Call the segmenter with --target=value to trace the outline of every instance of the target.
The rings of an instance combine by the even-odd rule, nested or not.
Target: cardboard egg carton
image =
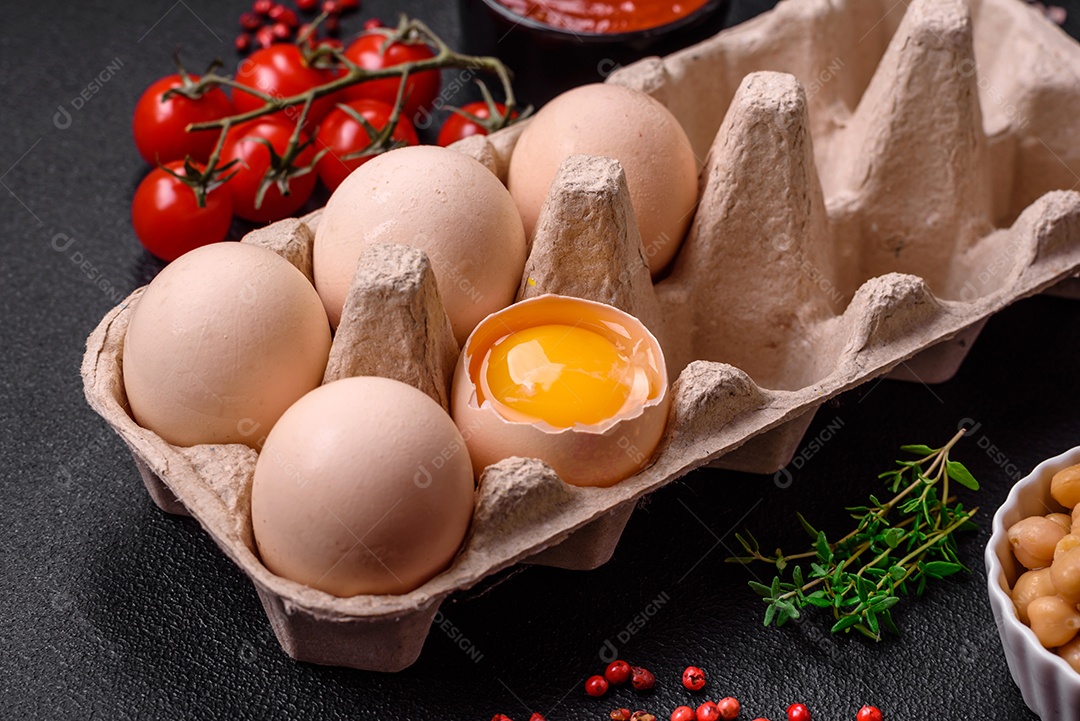
[[[649,59],[622,69],[609,80],[649,91],[682,121],[701,163],[700,203],[684,245],[666,277],[653,284],[621,168],[613,160],[576,155],[563,163],[542,213],[520,288],[519,298],[552,292],[610,303],[639,317],[659,337],[667,355],[672,397],[667,429],[651,465],[609,489],[570,487],[538,459],[511,458],[489,467],[480,478],[471,530],[452,566],[410,594],[339,598],[271,574],[260,562],[251,532],[250,495],[256,451],[241,445],[175,447],[134,423],[126,407],[121,362],[124,333],[142,289],[111,311],[89,338],[82,371],[88,400],[128,444],[153,500],[166,511],[192,514],[252,580],[283,649],[299,660],[386,671],[401,669],[415,661],[442,599],[520,561],[577,569],[594,568],[609,559],[638,498],[708,463],[771,473],[789,460],[817,408],[826,400],[884,373],[931,382],[951,376],[987,317],[1018,299],[1042,291],[1080,270],[1080,196],[1060,168],[1080,167],[1080,144],[1071,140],[1072,122],[1080,110],[1080,48],[1017,0],[913,0],[907,10],[886,0],[788,0],[766,15],[664,59]],[[363,372],[412,383],[446,406],[456,346],[426,256],[403,246],[376,246],[362,258],[331,353],[326,380]],[[243,241],[271,247],[311,277],[311,246],[318,213],[253,232]],[[503,179],[522,125],[485,137],[457,144]]]

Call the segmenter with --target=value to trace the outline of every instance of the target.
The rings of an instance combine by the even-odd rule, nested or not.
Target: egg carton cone
[[[191,514],[253,582],[284,651],[298,660],[384,671],[400,670],[415,661],[443,599],[521,561],[585,570],[608,560],[639,498],[699,467],[714,463],[747,470],[775,472],[790,460],[817,408],[828,399],[884,374],[930,383],[953,374],[987,318],[1010,303],[1053,286],[1080,270],[1080,199],[1069,167],[1080,167],[1072,121],[1080,112],[1080,46],[1017,0],[912,0],[788,0],[769,13],[665,59],[648,59],[620,70],[608,80],[647,91],[669,108],[685,127],[700,163],[699,204],[681,251],[664,277],[653,283],[621,166],[611,159],[575,155],[563,163],[543,208],[519,290],[519,299],[554,293],[608,303],[638,316],[658,337],[668,358],[671,404],[664,438],[648,466],[609,489],[571,486],[539,459],[509,458],[486,468],[479,481],[470,533],[449,568],[409,594],[340,598],[274,575],[260,561],[254,543],[249,502],[257,451],[242,445],[175,447],[133,422],[124,392],[122,354],[125,332],[142,288],[108,313],[89,338],[82,371],[88,400],[129,446],[152,499],[167,512]],[[403,245],[373,246],[359,262],[325,378],[380,374],[415,385],[446,407],[456,345],[426,256]],[[315,214],[252,232],[243,241],[273,249],[309,275]],[[504,179],[522,125],[455,145]]]
[[[1080,111],[1080,47],[1035,9],[1013,0],[948,0],[937,3],[898,3],[885,0],[786,0],[770,12],[666,58],[649,58],[615,72],[608,80],[647,92],[671,110],[686,130],[701,167],[699,206],[690,232],[671,271],[654,286],[666,327],[656,328],[674,375],[692,358],[732,363],[768,389],[787,390],[820,386],[825,394],[845,362],[836,329],[867,281],[896,273],[919,277],[937,301],[961,303],[972,320],[963,328],[937,336],[931,328],[911,331],[927,347],[890,365],[889,378],[931,384],[954,376],[997,301],[1024,297],[1015,282],[1024,266],[1036,260],[1025,253],[1021,218],[1051,191],[1080,188],[1080,129],[1068,120]],[[760,435],[712,465],[757,473],[776,473],[792,459],[817,407],[789,424]],[[455,146],[489,166],[503,181],[524,123],[490,137],[473,137]],[[1070,274],[1047,286],[1053,295],[1080,299],[1080,280]],[[565,280],[560,291],[539,281],[529,292],[565,292],[590,298],[588,283]],[[867,368],[863,381],[880,374]]]

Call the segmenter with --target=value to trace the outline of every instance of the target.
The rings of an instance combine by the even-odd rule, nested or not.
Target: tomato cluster
[[[342,71],[316,67],[298,44],[279,42],[257,50],[237,65],[231,97],[218,85],[199,87],[200,78],[183,72],[160,79],[148,87],[137,103],[132,124],[136,147],[146,162],[160,166],[147,175],[136,191],[131,212],[137,236],[150,253],[169,261],[196,247],[224,240],[234,216],[253,223],[271,222],[296,214],[310,199],[318,179],[332,192],[349,174],[380,151],[420,143],[412,120],[421,109],[431,108],[440,90],[440,73],[436,69],[410,74],[403,92],[397,76],[360,82],[313,101],[299,129],[303,105],[293,106],[232,126],[222,141],[219,129],[190,132],[187,127],[261,109],[268,100],[295,96],[334,80]],[[364,30],[343,52],[345,59],[363,69],[374,70],[435,57],[429,45],[388,39],[390,32],[369,20]],[[437,138],[442,146],[476,133],[486,133],[491,112],[506,113],[503,105],[475,102],[464,107],[465,115],[452,114]],[[214,169],[205,169],[220,141]]]

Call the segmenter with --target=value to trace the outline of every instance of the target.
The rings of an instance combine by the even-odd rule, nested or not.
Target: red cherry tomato
[[[275,182],[271,184],[264,195],[260,206],[256,207],[257,192],[271,162],[269,150],[258,138],[267,140],[279,155],[284,154],[294,128],[285,121],[272,117],[256,119],[231,129],[226,137],[221,154],[222,162],[240,161],[229,170],[237,173],[225,184],[231,192],[235,215],[253,222],[269,222],[289,217],[301,208],[312,194],[316,180],[316,172],[310,172],[288,179],[289,195],[283,195]],[[315,154],[314,147],[308,146],[297,157],[294,164],[300,168],[310,166]],[[301,134],[301,141],[307,139]]]
[[[485,127],[455,112],[451,112],[440,130],[437,140],[437,144],[444,147],[464,138],[474,135],[487,135],[489,131]],[[481,119],[487,119],[491,117],[490,109],[486,102],[478,101],[463,105],[460,109]],[[496,103],[496,108],[500,114],[505,114],[506,106],[500,103]],[[515,111],[510,115],[515,119],[519,114]]]
[[[175,94],[163,102],[161,97],[169,90],[183,86],[181,75],[173,74],[151,84],[137,102],[133,116],[133,132],[136,146],[141,156],[148,162],[154,164],[184,159],[187,155],[200,162],[207,162],[218,138],[219,130],[211,130],[189,133],[184,130],[189,124],[216,120],[233,114],[234,107],[220,87],[209,90],[196,100]],[[199,77],[189,76],[192,82],[197,82]]]
[[[160,167],[153,169],[141,182],[134,195],[132,206],[132,222],[138,239],[150,253],[168,262],[195,248],[224,240],[228,232],[232,219],[232,199],[229,190],[222,186],[215,187],[206,194],[205,207],[198,207],[195,191]],[[183,161],[172,161],[165,166],[182,176],[186,175]]]
[[[435,57],[430,47],[421,43],[411,44],[393,42],[381,53],[387,35],[376,31],[370,31],[362,34],[346,48],[345,57],[362,68],[372,70]],[[406,98],[403,115],[413,122],[420,107],[430,106],[438,94],[441,81],[439,71],[430,70],[410,75],[406,87]],[[368,81],[346,88],[344,92],[347,99],[373,98],[392,105],[397,97],[401,77],[394,76],[386,78]]]
[[[291,43],[276,43],[256,51],[238,64],[235,80],[242,85],[276,98],[285,98],[297,95],[332,80],[333,76],[328,72],[309,65],[298,47]],[[313,103],[305,124],[305,129],[313,128],[333,108],[336,101],[334,94],[320,98]],[[241,113],[260,108],[265,102],[257,96],[236,87],[232,97],[237,112]],[[273,117],[281,117],[295,123],[302,111],[302,105],[295,105],[275,113]]]
[[[345,160],[344,157],[367,148],[372,140],[366,128],[339,106],[328,115],[320,125],[316,141],[320,150],[325,147],[330,149],[317,162],[317,173],[329,190],[335,190],[351,172],[375,156],[362,157]],[[346,106],[357,112],[368,121],[375,130],[380,131],[385,128],[393,111],[392,107],[380,101],[368,99],[350,101]],[[419,145],[419,139],[411,123],[401,115],[391,135],[392,139],[411,145]]]

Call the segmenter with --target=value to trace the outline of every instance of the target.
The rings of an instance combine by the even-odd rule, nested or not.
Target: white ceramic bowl
[[[1016,484],[994,517],[991,537],[986,548],[985,555],[990,603],[1012,677],[1019,688],[1028,707],[1044,721],[1080,721],[1080,675],[1054,653],[1043,648],[1032,631],[1018,619],[1009,594],[1009,589],[1024,569],[1014,558],[1006,533],[1012,524],[1028,516],[1041,515],[1060,510],[1060,506],[1050,496],[1051,479],[1056,472],[1080,462],[1080,445],[1062,454],[1043,461],[1031,473]]]

